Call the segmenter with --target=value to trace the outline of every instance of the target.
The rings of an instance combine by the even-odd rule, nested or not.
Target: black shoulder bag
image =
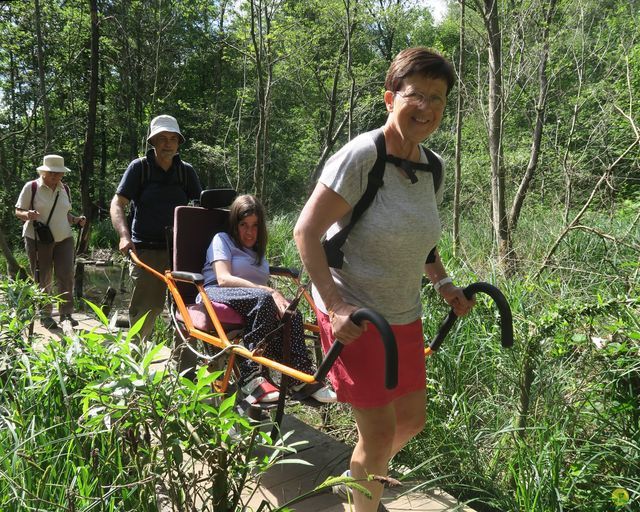
[[[53,213],[56,206],[59,195],[59,191],[58,191],[46,223],[41,222],[36,220],[33,221],[34,228],[38,241],[43,244],[49,244],[54,242],[54,238],[49,226],[50,221]],[[31,204],[31,208],[33,211],[33,205],[34,193],[32,193]]]

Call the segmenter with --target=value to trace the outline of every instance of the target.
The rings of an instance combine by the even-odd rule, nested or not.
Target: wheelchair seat
[[[203,190],[200,202],[201,206],[181,206],[176,208],[174,215],[173,240],[173,271],[182,271],[196,273],[201,273],[205,262],[206,251],[215,234],[226,229],[228,221],[228,207],[235,197],[236,193],[232,189]],[[177,287],[186,305],[195,328],[207,332],[212,332],[214,327],[203,303],[196,303],[197,289],[188,283],[177,283]],[[243,317],[228,305],[212,302],[219,320],[225,330],[236,330],[244,325]],[[183,322],[182,315],[177,310],[176,319]]]

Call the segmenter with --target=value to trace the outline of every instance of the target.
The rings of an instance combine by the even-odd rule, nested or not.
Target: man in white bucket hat
[[[119,184],[109,207],[112,223],[119,236],[119,250],[126,255],[132,250],[146,264],[163,273],[169,266],[170,261],[166,235],[167,228],[173,225],[174,209],[199,198],[202,189],[199,178],[192,166],[181,159],[178,153],[180,145],[185,141],[176,119],[168,115],[159,115],[151,121],[147,141],[152,147],[143,158],[137,158],[130,163]],[[129,306],[129,322],[131,326],[148,313],[139,336],[145,338],[152,332],[156,318],[164,308],[166,290],[163,282],[132,263],[129,270],[133,281],[133,291]],[[129,218],[125,213],[127,207],[131,208]]]
[[[61,298],[59,309],[61,321],[68,321],[74,327],[79,323],[73,317],[74,242],[70,225],[84,225],[86,221],[85,216],[75,216],[71,211],[71,197],[68,186],[62,183],[63,176],[71,170],[64,166],[64,160],[62,156],[52,154],[44,156],[42,165],[36,168],[41,178],[25,183],[15,206],[15,216],[24,222],[23,231],[25,246],[34,278],[46,292],[51,293],[54,273],[58,294]],[[54,329],[58,327],[57,322],[52,317],[52,304],[47,304],[42,312],[41,323],[46,329]],[[34,229],[34,222],[46,224],[44,230],[50,237],[46,240],[41,239],[44,233]]]

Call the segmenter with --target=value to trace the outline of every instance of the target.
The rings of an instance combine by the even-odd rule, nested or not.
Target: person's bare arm
[[[220,287],[235,287],[256,288],[263,289],[271,293],[273,289],[267,286],[256,284],[249,280],[236,276],[231,273],[231,262],[227,260],[218,260],[213,263],[214,270],[216,274],[216,279]]]
[[[76,216],[71,212],[68,212],[67,215],[68,224],[73,225],[79,224],[82,228],[84,226],[86,222],[86,218],[84,215]]]
[[[126,207],[128,206],[130,201],[125,197],[121,195],[115,194],[110,205],[110,215],[113,226],[119,236],[119,249],[123,254],[127,255],[129,250],[135,250],[135,247],[131,239],[131,235],[129,230],[126,213]]]
[[[24,222],[31,220],[36,220],[40,215],[37,210],[27,210],[19,208],[15,208],[15,214],[18,219]]]
[[[330,316],[334,335],[343,343],[347,344],[355,340],[364,330],[350,321],[349,315],[358,308],[354,305],[345,302],[336,287],[330,272],[324,249],[321,243],[321,238],[331,225],[350,211],[351,207],[341,196],[321,183],[318,183],[298,218],[294,231],[294,237],[303,263],[326,306]]]
[[[216,275],[216,279],[220,287],[235,287],[256,288],[264,290],[272,295],[280,314],[283,314],[290,302],[277,290],[265,285],[256,284],[249,280],[236,276],[231,273],[231,262],[227,260],[216,260],[213,265]]]

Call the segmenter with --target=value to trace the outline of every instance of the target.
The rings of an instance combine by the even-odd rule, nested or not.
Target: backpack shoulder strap
[[[378,190],[384,183],[383,179],[386,165],[386,145],[383,131],[380,129],[374,133],[374,141],[376,146],[377,156],[373,166],[368,175],[367,186],[363,195],[355,206],[349,224],[345,229],[349,226],[349,232],[351,229],[372,203],[376,195]]]
[[[187,175],[184,163],[180,159],[180,164],[178,168],[178,181],[183,187],[186,191],[187,177]]]
[[[441,160],[437,157],[435,153],[426,147],[421,145],[421,147],[427,157],[429,166],[433,176],[434,190],[436,193],[440,187],[442,183],[442,164]]]
[[[143,189],[145,185],[150,179],[150,167],[147,160],[146,156],[138,158],[142,166],[142,172],[140,173],[140,177],[138,193],[135,198],[132,198],[131,201],[133,204],[140,197]]]
[[[374,140],[376,147],[377,156],[373,166],[368,175],[367,186],[362,196],[353,209],[349,223],[333,236],[329,240],[325,240],[324,245],[330,267],[337,268],[341,268],[343,255],[340,249],[344,244],[350,232],[355,225],[374,200],[378,190],[384,183],[383,179],[386,165],[386,147],[383,130],[379,129],[374,132]]]
[[[33,210],[34,208],[34,199],[37,189],[37,180],[33,180],[32,182],[31,180],[31,198],[30,209]]]
[[[190,174],[184,162],[180,159],[180,164],[177,171],[178,173],[178,181],[183,190],[187,196],[190,200],[189,193]]]
[[[69,186],[65,183],[63,183],[63,186],[66,192],[67,196],[69,200],[69,202],[71,202],[70,191]]]
[[[146,156],[144,156],[140,158],[140,159],[142,166],[142,171],[140,181],[140,185],[141,189],[143,188],[145,183],[150,180],[150,173],[151,173],[149,164]]]

